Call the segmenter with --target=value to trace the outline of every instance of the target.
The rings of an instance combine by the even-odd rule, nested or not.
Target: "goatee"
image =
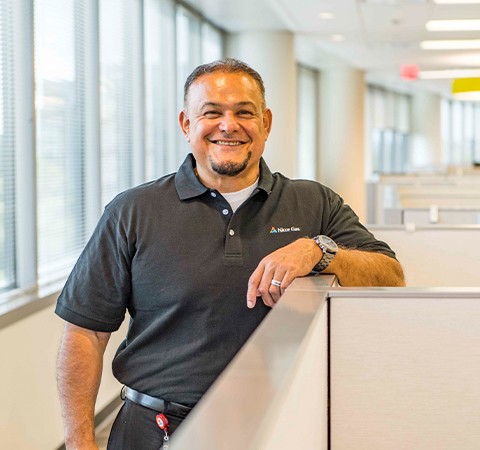
[[[219,164],[213,161],[211,157],[209,159],[212,170],[221,175],[233,177],[239,174],[245,170],[252,156],[251,150],[247,155],[244,161],[239,163],[235,163],[231,161],[227,161]]]

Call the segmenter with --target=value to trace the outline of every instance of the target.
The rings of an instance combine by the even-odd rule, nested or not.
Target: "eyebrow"
[[[206,102],[201,105],[201,109],[202,109],[206,107],[215,107],[219,108],[222,107],[222,104],[213,102]],[[255,107],[255,105],[253,102],[249,101],[243,101],[241,102],[237,103],[233,106],[239,107],[246,106],[251,106]]]

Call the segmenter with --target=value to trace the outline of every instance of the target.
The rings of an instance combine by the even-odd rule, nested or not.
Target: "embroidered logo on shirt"
[[[293,226],[291,227],[272,227],[270,231],[270,234],[283,233],[296,232],[300,232],[300,228],[298,227]]]

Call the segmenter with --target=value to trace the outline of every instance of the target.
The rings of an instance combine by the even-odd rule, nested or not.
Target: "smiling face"
[[[227,73],[219,71],[200,76],[189,88],[185,110],[180,113],[179,120],[183,131],[192,147],[192,151],[197,163],[197,170],[200,180],[208,187],[216,188],[224,192],[240,190],[254,183],[259,173],[259,164],[271,126],[271,111],[265,107],[260,90],[254,79],[243,73]]]

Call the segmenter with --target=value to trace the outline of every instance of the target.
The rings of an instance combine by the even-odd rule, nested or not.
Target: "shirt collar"
[[[188,154],[175,176],[175,184],[180,200],[185,200],[200,196],[209,190],[209,189],[200,182],[195,173],[196,162],[192,154]],[[260,172],[259,183],[257,189],[263,190],[269,195],[273,186],[273,176],[263,158],[260,159]]]

